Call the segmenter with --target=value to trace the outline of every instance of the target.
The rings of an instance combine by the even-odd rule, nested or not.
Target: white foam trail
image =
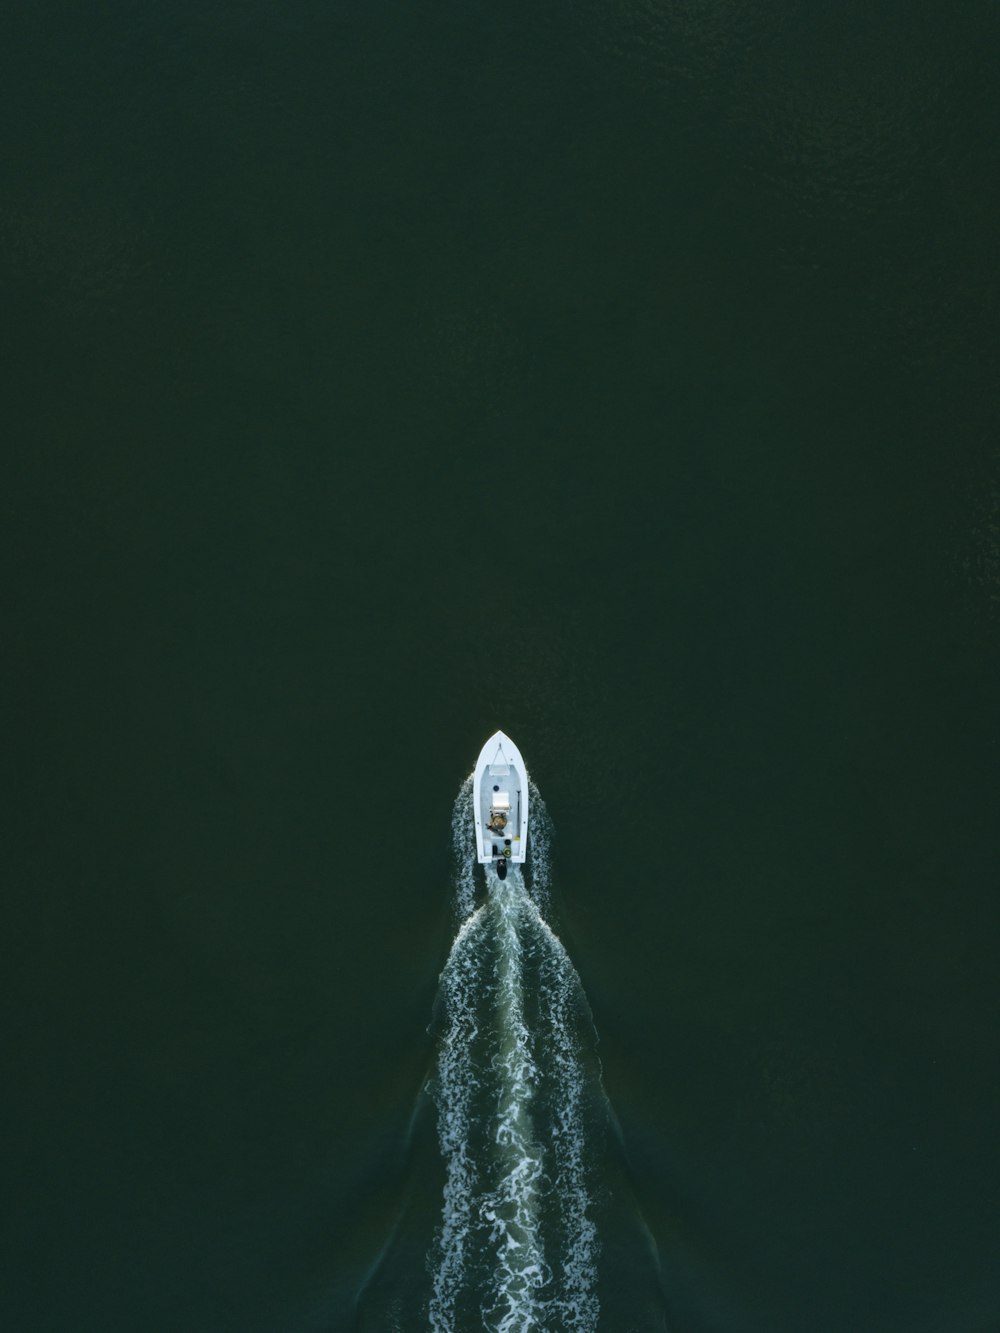
[[[498,945],[496,1014],[498,1043],[492,1064],[499,1078],[495,1141],[503,1174],[497,1186],[483,1201],[481,1213],[490,1226],[490,1240],[496,1247],[493,1306],[483,1312],[489,1326],[499,1333],[520,1333],[537,1327],[536,1318],[540,1311],[535,1295],[550,1282],[539,1233],[538,1205],[543,1173],[542,1152],[535,1139],[531,1110],[540,1075],[533,1057],[531,1036],[524,1021],[522,918],[526,898],[520,878],[512,868],[503,882],[491,875],[490,893],[497,919]]]
[[[581,1015],[589,1021],[579,980],[564,948],[541,914],[549,893],[550,824],[541,797],[531,785],[532,827],[529,839],[530,895],[516,865],[501,882],[491,866],[486,868],[487,899],[477,910],[471,779],[467,779],[457,797],[452,827],[456,867],[454,908],[464,917],[441,977],[446,1024],[432,1090],[438,1109],[439,1140],[445,1163],[442,1218],[430,1258],[432,1294],[428,1312],[432,1333],[457,1333],[460,1326],[506,1333],[539,1333],[546,1329],[596,1333],[600,1307],[595,1290],[598,1238],[588,1186],[587,1141],[584,1107],[588,1084],[578,1033]]]
[[[530,871],[529,881],[531,897],[541,912],[548,911],[550,897],[552,822],[544,801],[536,785],[529,776],[528,780],[530,819],[528,842],[528,867]]]
[[[459,930],[441,976],[448,1026],[441,1044],[434,1092],[438,1108],[438,1136],[446,1167],[442,1220],[438,1238],[438,1260],[432,1272],[431,1327],[435,1330],[451,1330],[455,1304],[464,1277],[466,1255],[478,1170],[470,1151],[471,1105],[477,1082],[471,1051],[477,1034],[477,1011],[476,1000],[483,955],[476,945],[485,920],[485,905],[469,916]]]
[[[455,894],[454,905],[457,919],[464,922],[475,907],[477,854],[475,842],[472,792],[474,773],[470,773],[460,788],[453,809],[451,830]]]
[[[599,1245],[596,1225],[588,1211],[591,1202],[587,1184],[585,1157],[586,1137],[583,1105],[586,1083],[572,1012],[581,988],[579,979],[563,946],[533,904],[534,923],[545,944],[540,981],[541,1010],[549,1032],[547,1047],[555,1083],[553,1135],[555,1162],[555,1192],[559,1202],[564,1241],[558,1296],[554,1302],[560,1328],[585,1330],[596,1329],[600,1306],[594,1289]]]

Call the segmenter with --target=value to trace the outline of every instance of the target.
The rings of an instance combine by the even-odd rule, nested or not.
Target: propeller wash
[[[462,786],[454,809],[455,909],[460,924],[441,978],[438,1053],[428,1089],[437,1107],[438,1135],[445,1171],[441,1219],[428,1257],[431,1283],[428,1322],[434,1333],[495,1330],[499,1333],[527,1333],[531,1330],[596,1330],[600,1311],[595,1285],[598,1242],[591,1188],[604,1107],[592,1020],[579,978],[561,942],[547,924],[549,824],[543,801],[524,773],[523,810],[532,809],[531,853],[484,858],[472,775]],[[485,860],[486,900],[476,907],[476,862]]]

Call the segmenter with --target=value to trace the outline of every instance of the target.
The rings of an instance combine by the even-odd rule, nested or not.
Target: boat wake
[[[591,1193],[596,1135],[600,1132],[604,1107],[589,1010],[578,977],[566,951],[541,914],[548,901],[548,818],[537,790],[531,790],[533,816],[527,882],[513,865],[504,881],[487,865],[487,900],[476,908],[475,849],[471,834],[471,778],[456,798],[452,832],[456,857],[455,908],[460,924],[441,978],[440,1034],[437,1061],[428,1088],[438,1110],[438,1138],[445,1168],[441,1219],[428,1257],[432,1289],[427,1318],[433,1333],[488,1328],[504,1333],[543,1329],[596,1330],[599,1316],[596,1271],[599,1243]]]
[[[414,1109],[407,1140],[407,1169],[392,1227],[356,1296],[357,1333],[596,1333],[598,1327],[662,1333],[666,1326],[657,1249],[634,1198],[618,1123],[603,1090],[592,1017],[579,977],[547,917],[551,917],[550,858],[552,827],[542,798],[529,778],[531,829],[526,863],[510,863],[502,881],[491,863],[478,867],[470,776],[457,795],[452,821],[454,938],[441,975],[431,1032],[434,1043],[430,1069]]]

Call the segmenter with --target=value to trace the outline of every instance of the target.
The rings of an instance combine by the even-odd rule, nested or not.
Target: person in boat
[[[493,814],[489,822],[489,828],[494,832],[499,834],[503,832],[506,826],[507,821],[506,817],[503,813],[498,811]]]

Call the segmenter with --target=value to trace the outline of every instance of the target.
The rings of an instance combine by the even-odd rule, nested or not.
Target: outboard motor
[[[503,881],[506,877],[507,871],[507,860],[505,856],[501,855],[497,862],[497,871],[499,879]]]

